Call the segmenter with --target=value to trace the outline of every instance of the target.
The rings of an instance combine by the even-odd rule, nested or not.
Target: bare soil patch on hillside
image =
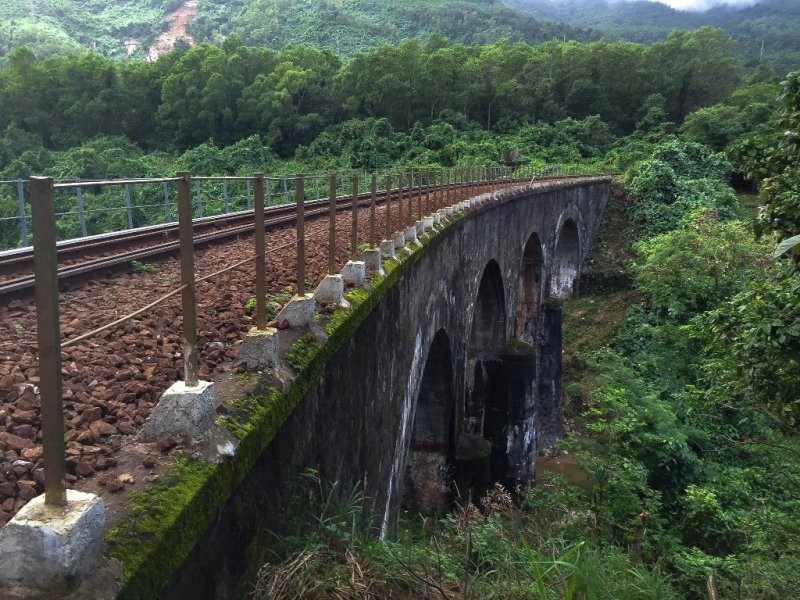
[[[187,32],[187,26],[197,15],[197,8],[198,0],[186,0],[181,6],[167,16],[169,23],[167,30],[158,35],[149,49],[145,59],[148,61],[154,61],[162,54],[170,52],[178,41],[184,41],[191,46],[195,44],[195,39]]]

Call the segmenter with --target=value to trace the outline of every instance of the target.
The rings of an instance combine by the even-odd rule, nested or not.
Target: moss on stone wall
[[[369,281],[369,290],[355,289],[345,294],[352,307],[336,311],[325,326],[329,339],[322,344],[310,333],[299,337],[282,360],[294,369],[297,376],[285,394],[272,387],[254,397],[228,402],[228,414],[217,419],[217,424],[227,428],[238,438],[239,444],[233,457],[219,464],[211,464],[186,458],[180,460],[163,475],[159,484],[148,490],[132,494],[128,501],[130,513],[105,533],[110,556],[121,561],[123,568],[123,588],[119,598],[126,600],[149,600],[157,597],[206,531],[213,526],[219,512],[299,403],[318,381],[328,362],[343,346],[405,272],[426,254],[431,245],[444,238],[440,235],[455,227],[464,215],[459,213],[436,235],[424,240],[424,245],[411,253],[400,251],[397,259],[384,261],[384,275],[375,275]],[[256,555],[248,556],[246,576],[252,577],[263,560],[263,545],[254,542],[248,546]]]

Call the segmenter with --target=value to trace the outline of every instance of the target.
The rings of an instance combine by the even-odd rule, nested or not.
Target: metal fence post
[[[203,207],[202,190],[202,182],[197,180],[196,185],[197,202],[198,210],[198,217],[203,217],[204,215]]]
[[[393,179],[391,175],[387,175],[385,180],[386,184],[386,203],[385,226],[385,232],[386,234],[385,239],[387,240],[391,239],[391,234],[392,230],[391,225],[391,195],[392,179]]]
[[[407,217],[406,226],[413,224],[413,218],[412,213],[413,209],[414,189],[414,174],[413,169],[409,177],[408,188],[407,193],[408,191]]]
[[[354,173],[352,177],[352,201],[351,212],[352,216],[351,231],[351,259],[356,260],[358,251],[357,230],[358,208],[359,180],[359,176]]]
[[[283,185],[284,197],[284,203],[287,204],[289,203],[289,195],[287,178],[285,175],[282,180]]]
[[[334,274],[335,270],[336,233],[336,205],[337,177],[336,173],[332,172],[329,175],[329,241],[328,264],[328,275]]]
[[[184,380],[187,387],[198,386],[197,323],[196,292],[194,266],[193,230],[193,221],[191,197],[191,178],[189,173],[185,172],[178,173],[177,189],[181,274],[182,298],[184,368]]]
[[[305,233],[304,222],[305,218],[304,211],[304,177],[301,173],[296,176],[295,191],[297,210],[296,229],[297,227],[297,294],[301,296],[305,295]]]
[[[29,242],[27,224],[27,220],[24,193],[24,184],[22,179],[18,179],[17,184],[18,212],[20,221],[21,241],[22,246],[28,246]]]
[[[398,175],[398,202],[397,219],[398,223],[397,228],[400,229],[403,227],[404,211],[403,205],[404,203],[404,195],[405,191],[403,186],[404,180],[403,174],[401,171]]]
[[[377,189],[377,173],[373,172],[371,177],[370,194],[370,219],[369,230],[370,240],[369,238],[370,248],[375,248],[376,244],[376,232],[375,213]]]
[[[430,207],[432,204],[431,192],[432,194],[431,182],[432,170],[427,168],[426,173],[426,195],[424,208],[420,210],[419,218],[421,221],[423,214],[423,209],[425,213],[431,212]]]
[[[172,216],[170,204],[169,199],[169,193],[168,186],[167,182],[164,182],[163,185],[164,198],[165,218],[165,223],[169,223],[172,222]]]
[[[78,211],[79,220],[81,231],[81,237],[87,237],[87,232],[84,209],[84,205],[82,195],[82,188],[77,186],[76,191],[76,199]]]
[[[264,173],[254,173],[255,192],[254,213],[256,260],[256,328],[262,331],[266,329],[266,261],[265,238],[264,209]]]
[[[249,179],[245,181],[246,185],[246,206],[248,210],[250,209],[252,205],[251,200],[251,183]],[[263,174],[262,176],[262,192],[263,190]]]
[[[227,214],[229,213],[229,205],[228,188],[228,184],[227,179],[223,179],[223,193],[224,209],[224,213]]]
[[[128,229],[133,229],[132,206],[131,202],[130,189],[129,185],[125,183],[124,188],[124,198],[126,209],[127,218],[128,224]]]
[[[43,443],[45,486],[45,504],[63,507],[66,503],[66,490],[65,477],[66,473],[61,363],[55,211],[53,178],[31,177],[30,182],[32,218],[37,329]]]

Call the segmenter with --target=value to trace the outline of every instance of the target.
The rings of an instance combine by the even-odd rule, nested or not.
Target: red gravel
[[[120,435],[132,435],[150,414],[161,393],[182,375],[180,295],[176,295],[137,319],[64,350],[62,368],[68,485],[116,466],[115,452],[121,447]],[[36,316],[34,303],[26,299],[0,302],[0,459],[0,526],[4,525],[28,500],[43,491],[43,477],[36,349]],[[155,260],[153,273],[125,274],[91,280],[60,295],[62,340],[70,339],[139,309],[177,287],[179,279],[179,263],[176,257]],[[199,368],[201,379],[211,379],[237,356],[237,345],[253,323],[243,306],[255,292],[254,269],[251,263],[198,285],[198,322]],[[295,232],[293,227],[267,233],[267,274],[269,294],[295,283]],[[195,260],[196,276],[201,277],[254,255],[254,241],[251,235],[220,245],[197,249]],[[306,224],[306,271],[309,282],[319,282],[327,272],[328,217],[309,220]],[[337,215],[337,270],[347,261],[350,239],[351,213],[345,210]],[[358,241],[367,241],[369,232],[369,208],[360,209],[358,219]],[[381,239],[385,231],[385,207],[376,208],[376,236]],[[397,205],[393,202],[393,223],[395,219]]]

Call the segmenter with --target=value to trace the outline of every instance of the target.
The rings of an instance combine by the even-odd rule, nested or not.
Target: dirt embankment
[[[145,60],[150,61],[155,61],[160,55],[171,51],[177,42],[182,40],[191,45],[195,45],[195,40],[187,31],[187,26],[197,15],[197,8],[198,0],[186,0],[181,6],[167,16],[169,23],[167,30],[158,35],[148,50]]]

